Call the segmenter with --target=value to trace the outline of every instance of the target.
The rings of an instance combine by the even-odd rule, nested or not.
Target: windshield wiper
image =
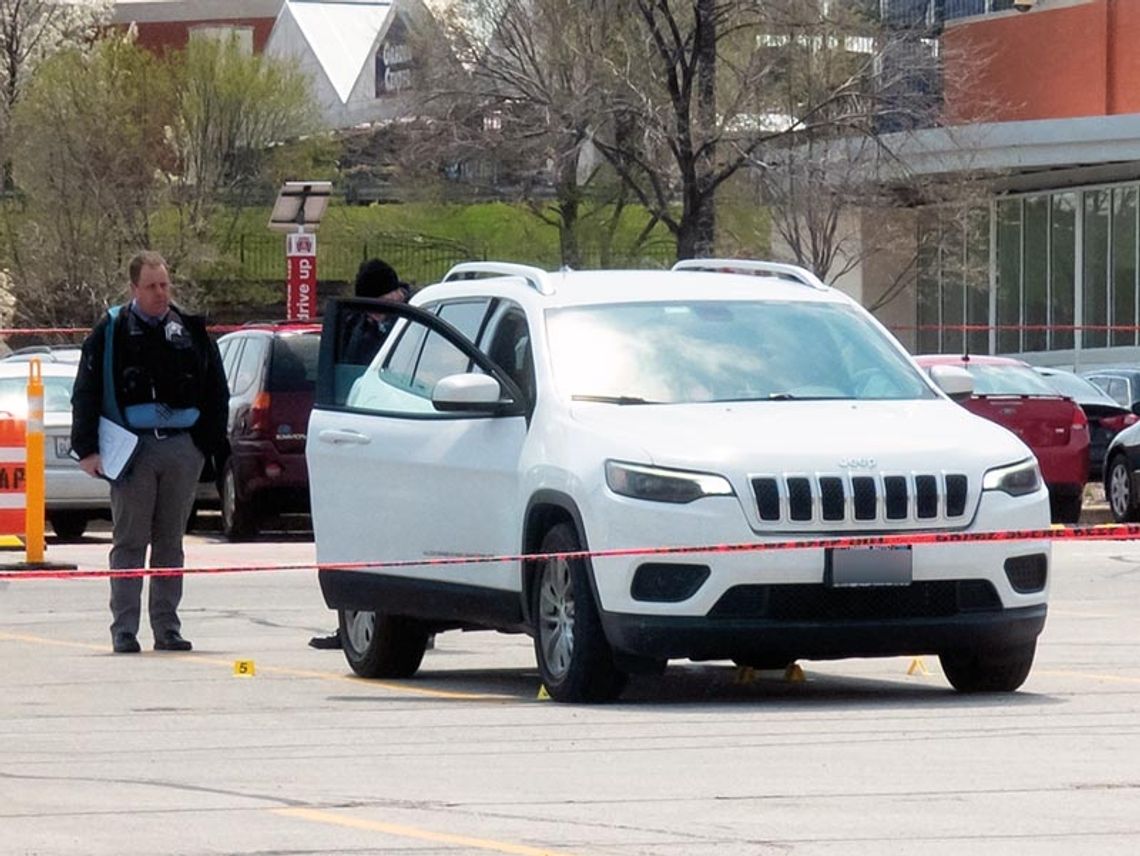
[[[624,405],[657,404],[662,403],[634,396],[586,395],[580,394],[571,396],[573,401],[581,401],[605,403]]]

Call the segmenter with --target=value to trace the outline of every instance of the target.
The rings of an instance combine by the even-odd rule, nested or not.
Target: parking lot
[[[331,632],[335,619],[323,606],[312,569],[188,577],[181,615],[191,654],[155,653],[144,627],[142,656],[110,654],[106,580],[0,581],[0,852],[18,854],[468,854],[961,854],[1135,854],[1140,848],[1140,543],[1064,543],[1056,546],[1050,614],[1033,673],[1022,691],[1012,696],[961,696],[948,689],[935,658],[801,663],[805,680],[788,682],[781,673],[744,674],[728,663],[674,664],[663,678],[636,678],[618,704],[572,707],[542,700],[529,639],[487,633],[441,634],[414,681],[364,681],[351,676],[340,652],[309,649],[307,638]],[[299,533],[233,546],[208,533],[188,537],[188,563],[194,566],[301,565],[313,561],[313,544]],[[104,528],[76,545],[49,544],[48,560],[104,567],[109,537]],[[238,661],[253,664],[254,676],[234,675]]]

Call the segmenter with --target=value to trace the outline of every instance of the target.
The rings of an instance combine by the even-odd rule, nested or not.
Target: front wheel
[[[53,530],[58,538],[62,541],[78,541],[84,533],[88,524],[88,515],[82,512],[68,511],[59,511],[49,514],[49,520]]]
[[[964,693],[995,692],[1012,692],[1018,689],[1028,677],[1035,655],[1036,641],[1026,644],[984,651],[970,650],[943,652],[940,656],[940,661],[946,677],[955,689]]]
[[[1131,468],[1125,455],[1117,454],[1109,461],[1105,479],[1105,492],[1114,520],[1118,523],[1132,523],[1140,519],[1140,511],[1137,507],[1134,495]]]
[[[535,572],[537,576],[533,590],[532,611],[536,658],[542,680],[551,698],[563,702],[601,702],[615,699],[625,686],[627,675],[616,667],[613,654],[605,638],[595,603],[584,559],[554,556],[539,561]],[[565,553],[581,549],[575,531],[567,523],[553,526],[543,539],[540,553]]]
[[[338,610],[339,633],[346,660],[355,673],[366,678],[410,678],[417,672],[425,653],[429,635],[420,623],[410,618],[369,611]]]

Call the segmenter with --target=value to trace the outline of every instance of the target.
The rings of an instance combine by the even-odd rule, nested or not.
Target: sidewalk
[[[1103,483],[1089,483],[1085,489],[1082,511],[1079,525],[1084,526],[1115,523],[1104,495]]]

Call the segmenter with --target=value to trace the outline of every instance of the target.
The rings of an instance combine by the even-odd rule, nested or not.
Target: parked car
[[[405,305],[355,299],[332,301],[325,315],[317,397],[306,439],[319,576],[326,604],[338,612],[346,660],[360,676],[409,676],[418,671],[430,633],[484,628],[531,634],[542,682],[555,700],[575,702],[617,697],[631,672],[660,672],[670,659],[729,659],[752,666],[783,666],[798,659],[938,653],[950,683],[961,691],[1013,691],[1028,676],[1046,609],[1050,540],[915,545],[896,548],[816,547],[788,552],[721,550],[712,545],[908,532],[996,532],[1048,526],[1048,495],[1031,449],[1018,437],[952,403],[944,392],[969,392],[974,380],[962,369],[938,365],[925,374],[893,337],[857,303],[801,268],[765,262],[704,260],[679,263],[672,271],[560,271],[494,262],[461,264]],[[350,385],[339,384],[333,337],[343,313],[372,307],[400,318],[376,358]],[[646,547],[696,547],[688,553],[649,555]],[[400,562],[366,570],[342,565]]]
[[[1138,416],[1112,399],[1101,389],[1087,379],[1068,371],[1051,367],[1035,367],[1035,371],[1046,379],[1056,391],[1072,399],[1081,407],[1088,421],[1090,442],[1089,453],[1089,481],[1100,481],[1104,474],[1105,453],[1112,439],[1119,431],[1140,420]]]
[[[1089,435],[1087,418],[1077,403],[1060,393],[1023,361],[1002,357],[967,355],[922,355],[915,358],[922,367],[956,366],[966,369],[975,379],[973,394],[960,402],[969,410],[1007,428],[1028,444],[1038,459],[1043,477],[1049,490],[1052,521],[1062,523],[1078,523],[1089,469]]]
[[[81,355],[81,348],[77,346],[61,345],[41,345],[24,347],[12,351],[1,359],[5,361],[19,361],[26,362],[38,357],[42,363],[53,362],[78,363]]]
[[[83,535],[90,520],[98,518],[110,518],[109,486],[105,480],[92,478],[82,471],[70,452],[71,415],[71,396],[78,364],[71,362],[45,362],[40,365],[44,394],[45,517],[59,539],[67,541],[77,540]],[[17,360],[0,360],[0,410],[22,420],[27,418],[27,388],[29,376],[28,362]]]
[[[1128,523],[1140,522],[1140,446],[1140,421],[1121,431],[1110,442],[1105,459],[1104,482],[1105,496],[1115,522]]]
[[[1140,415],[1140,369],[1124,367],[1103,368],[1081,372],[1081,376],[1087,379],[1104,391],[1116,402],[1136,414]]]
[[[304,457],[307,425],[313,404],[320,336],[319,325],[302,323],[257,323],[220,337],[218,343],[230,392],[227,433],[232,451],[218,478],[223,533],[232,541],[253,538],[271,515],[309,512],[308,476]]]

